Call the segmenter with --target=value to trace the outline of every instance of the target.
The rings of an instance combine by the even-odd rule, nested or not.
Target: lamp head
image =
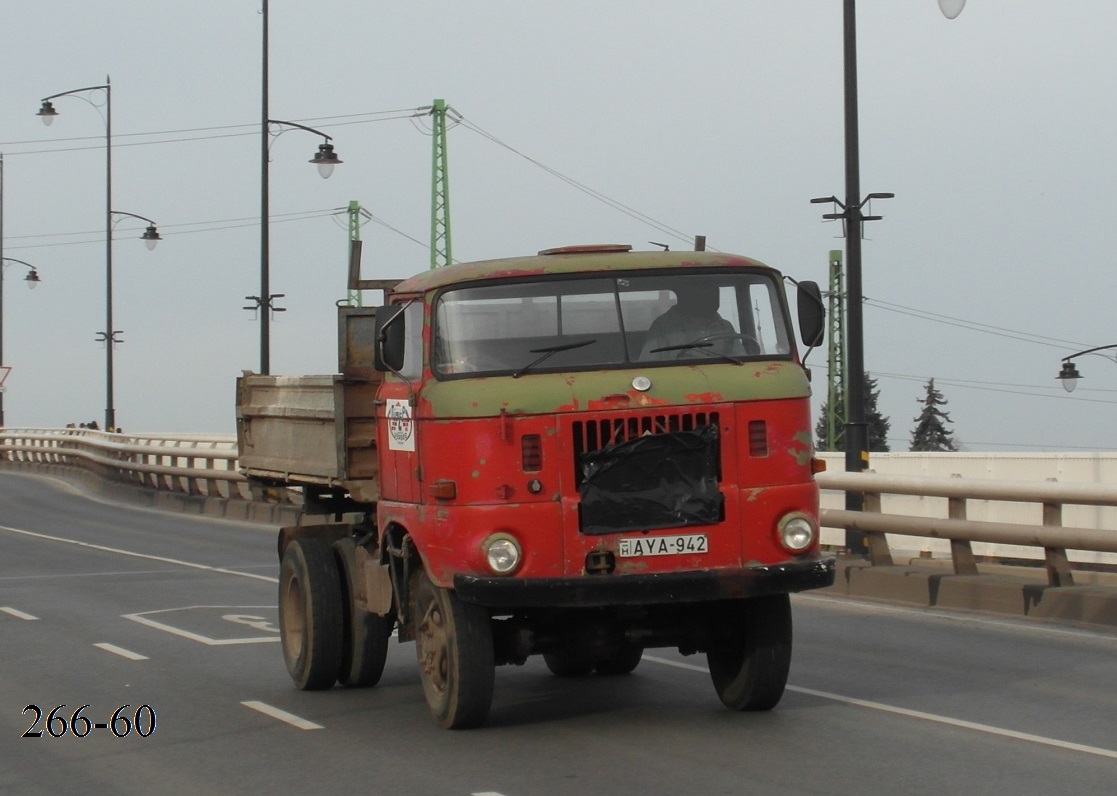
[[[141,238],[149,250],[153,250],[158,242],[162,239],[154,223],[151,223],[146,229],[142,235]]]
[[[309,162],[317,166],[320,176],[324,179],[328,179],[331,175],[335,166],[342,163],[334,151],[333,145],[328,142],[320,143],[317,153]]]
[[[50,126],[54,118],[58,113],[54,108],[52,102],[48,100],[43,100],[40,109],[36,115],[39,116],[44,125]]]
[[[961,13],[964,8],[966,0],[938,0],[939,7],[944,16],[949,19],[955,19]]]
[[[1082,378],[1074,363],[1068,360],[1064,360],[1060,374],[1056,378],[1062,382],[1064,389],[1069,393],[1074,391],[1078,380]]]
[[[33,289],[38,286],[41,280],[36,270],[33,267],[28,274],[24,278],[28,288]]]

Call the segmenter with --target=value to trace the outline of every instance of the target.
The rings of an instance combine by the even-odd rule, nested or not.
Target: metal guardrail
[[[823,527],[865,532],[872,565],[892,565],[892,556],[885,533],[949,540],[955,574],[977,574],[977,561],[970,543],[982,542],[1042,547],[1050,585],[1074,585],[1067,549],[1117,554],[1117,530],[1067,527],[1061,523],[1064,505],[1117,506],[1117,486],[1030,481],[893,476],[870,473],[825,472],[816,477],[822,489],[860,492],[864,498],[861,512],[825,508],[820,514]],[[0,465],[60,465],[85,469],[106,480],[135,485],[150,490],[196,496],[236,499],[252,502],[255,498],[246,479],[237,469],[236,437],[232,435],[125,435],[86,429],[6,429],[0,429]],[[967,500],[1014,501],[1042,506],[1042,525],[968,520]],[[947,499],[947,517],[931,517],[881,513],[882,495],[914,495]],[[291,490],[278,490],[268,498],[284,503],[299,503],[299,495]]]
[[[253,500],[247,480],[237,469],[236,438],[231,435],[128,435],[81,428],[50,429],[38,428],[21,429],[7,428],[0,430],[0,463],[19,465],[56,465],[83,469],[108,481],[128,484],[152,490],[193,496]]]
[[[1117,506],[1117,486],[1051,482],[1025,482],[954,478],[933,478],[879,475],[874,473],[821,473],[817,478],[821,488],[857,492],[863,495],[862,511],[826,509],[821,512],[820,522],[825,527],[860,531],[866,534],[870,561],[875,567],[894,564],[885,533],[949,540],[955,575],[977,575],[978,569],[971,542],[982,542],[1042,547],[1049,584],[1053,586],[1073,586],[1072,567],[1067,555],[1067,549],[1117,554],[1117,531],[1107,529],[1064,527],[1062,523],[1063,508],[1068,505]],[[1042,505],[1042,525],[968,520],[967,501],[972,499],[1022,502]],[[888,494],[947,498],[946,518],[881,513],[881,497]]]

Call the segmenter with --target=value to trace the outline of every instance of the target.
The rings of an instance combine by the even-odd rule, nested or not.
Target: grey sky
[[[272,291],[287,294],[272,329],[272,373],[333,372],[336,366],[334,301],[344,296],[345,219],[327,215],[355,200],[384,222],[425,243],[429,239],[430,137],[406,112],[444,97],[467,121],[521,153],[669,227],[658,228],[611,208],[464,125],[449,134],[453,255],[458,260],[517,255],[574,242],[667,243],[704,233],[711,248],[754,256],[797,278],[826,281],[828,251],[844,243],[809,198],[843,193],[841,0],[654,2],[364,2],[271,0],[271,116],[318,127],[332,135],[343,163],[326,182],[307,163],[320,139],[298,130],[281,135],[271,147]],[[859,0],[862,190],[897,193],[872,207],[884,220],[867,224],[864,264],[866,368],[877,376],[895,450],[905,450],[926,378],[947,397],[956,435],[968,450],[1116,450],[1117,364],[1089,356],[1078,361],[1086,380],[1068,397],[1054,378],[1065,353],[1117,341],[1112,320],[1117,191],[1112,190],[1117,93],[1117,5],[1101,0],[971,0],[958,20],[946,21],[934,0]],[[94,337],[104,326],[104,125],[92,107],[73,96],[54,103],[60,115],[49,129],[34,117],[43,96],[113,80],[114,209],[155,218],[166,240],[150,254],[137,239],[143,227],[125,219],[115,228],[115,326],[125,333],[115,355],[117,422],[130,431],[233,431],[233,377],[259,365],[259,330],[242,297],[259,292],[259,140],[261,19],[258,0],[133,1],[11,0],[0,8],[0,144],[5,166],[5,255],[35,263],[44,281],[34,293],[23,289],[23,267],[9,268],[4,293],[4,363],[14,367],[4,402],[8,426],[55,426],[104,418],[104,351]],[[366,277],[402,277],[428,267],[425,247],[372,222],[364,227]],[[811,354],[817,392],[825,390],[825,351]]]

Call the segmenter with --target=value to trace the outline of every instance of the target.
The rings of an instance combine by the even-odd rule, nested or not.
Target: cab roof
[[[771,268],[758,260],[738,255],[706,251],[632,251],[630,246],[617,244],[573,246],[545,250],[536,255],[462,263],[424,271],[399,283],[392,292],[399,293],[423,292],[459,283],[496,279],[508,279],[557,274],[602,273],[635,270],[679,268],[739,267],[746,266]]]

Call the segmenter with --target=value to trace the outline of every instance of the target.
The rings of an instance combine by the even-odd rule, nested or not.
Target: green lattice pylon
[[[848,393],[846,382],[846,366],[845,293],[841,250],[831,250],[829,254],[828,333],[828,372],[826,429],[829,450],[841,450],[840,440],[844,439],[844,431],[849,415]]]
[[[446,119],[447,107],[444,99],[434,99],[431,113],[433,126],[432,145],[432,210],[431,221],[430,266],[433,269],[452,263],[449,192],[449,183],[446,132]]]

